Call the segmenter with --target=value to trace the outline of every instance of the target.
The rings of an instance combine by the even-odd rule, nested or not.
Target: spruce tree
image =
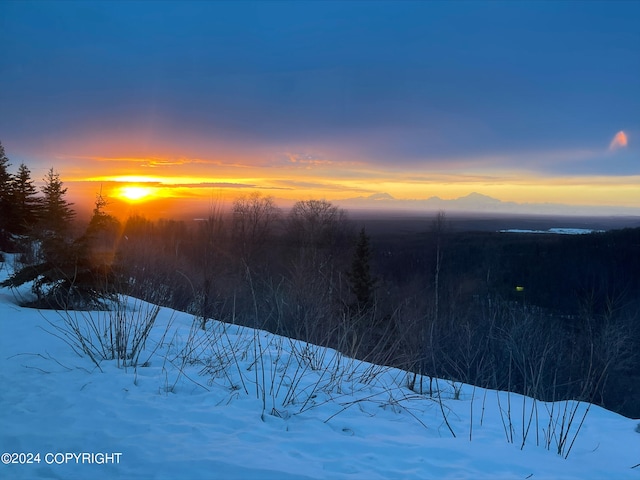
[[[74,244],[78,252],[77,266],[78,272],[76,277],[75,290],[80,293],[85,303],[97,305],[105,298],[112,298],[118,291],[117,275],[114,266],[115,255],[117,244],[121,231],[121,226],[119,220],[103,211],[108,204],[100,192],[96,198],[93,215],[85,232]]]
[[[64,197],[67,191],[57,173],[51,168],[44,178],[45,184],[41,190],[43,194],[41,216],[39,220],[37,237],[40,242],[40,256],[36,264],[26,266],[6,280],[0,286],[16,287],[28,282],[32,282],[32,291],[36,294],[38,299],[33,305],[41,307],[67,308],[75,302],[74,285],[77,279],[78,269],[79,249],[69,240],[69,231],[74,212]]]
[[[4,200],[9,198],[11,175],[8,169],[11,165],[9,162],[9,158],[6,156],[4,148],[0,141],[0,199]]]
[[[4,148],[0,142],[0,249],[4,249],[8,246],[10,237],[10,224],[13,217],[11,198],[11,183],[12,177],[8,170],[10,166],[9,160],[5,153]]]
[[[42,202],[42,213],[41,224],[42,230],[47,237],[54,236],[64,237],[69,231],[75,212],[70,208],[73,204],[66,201],[65,196],[67,192],[67,188],[63,188],[63,183],[60,179],[59,175],[52,167],[47,173],[44,178],[45,185],[42,188],[43,197]]]
[[[24,234],[30,232],[35,225],[38,219],[38,215],[41,205],[40,199],[37,196],[37,190],[31,177],[31,172],[23,162],[12,180],[11,187],[11,193],[13,216],[10,229],[13,233]]]
[[[121,230],[121,223],[114,217],[106,213],[104,209],[109,204],[100,192],[96,197],[95,206],[92,217],[84,234],[77,242],[84,245],[87,251],[86,254],[90,263],[90,268],[110,269],[113,263],[117,242],[120,236]]]
[[[50,170],[43,191],[46,196],[43,208],[53,217],[43,224],[47,226],[40,238],[41,244],[41,257],[38,263],[26,266],[0,284],[5,287],[16,287],[32,281],[32,290],[38,299],[25,305],[41,308],[82,309],[89,308],[102,308],[104,299],[112,298],[117,291],[116,276],[112,267],[113,256],[119,231],[119,224],[116,219],[103,212],[105,202],[99,195],[92,219],[84,235],[74,241],[68,238],[68,224],[73,216],[73,212],[63,197],[66,192],[57,174]]]
[[[354,254],[350,271],[347,274],[350,285],[350,289],[356,298],[358,309],[366,309],[372,305],[375,286],[375,280],[372,276],[370,270],[370,241],[363,226],[360,232]]]

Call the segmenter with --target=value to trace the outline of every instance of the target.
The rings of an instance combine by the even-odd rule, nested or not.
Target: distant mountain
[[[351,198],[336,201],[341,207],[349,209],[372,210],[380,209],[389,210],[421,211],[426,212],[443,210],[453,212],[485,213],[524,214],[551,215],[575,215],[579,216],[590,215],[640,216],[640,208],[609,206],[578,206],[549,203],[527,203],[507,202],[476,192],[454,199],[445,199],[435,196],[425,199],[398,199],[387,193],[382,192],[370,195]]]
[[[378,193],[376,194],[371,195],[368,197],[363,197],[361,198],[366,198],[370,200],[376,201],[389,200],[395,200],[395,198],[391,195],[387,193]]]

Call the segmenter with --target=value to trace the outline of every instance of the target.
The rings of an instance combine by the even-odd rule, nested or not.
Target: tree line
[[[567,238],[453,231],[443,211],[433,217],[419,234],[386,233],[372,237],[343,210],[325,200],[300,200],[287,212],[277,207],[272,197],[254,193],[238,196],[228,211],[214,206],[203,220],[188,222],[166,219],[153,221],[136,214],[121,223],[107,213],[108,203],[98,192],[91,221],[74,235],[71,229],[35,228],[42,214],[35,213],[31,224],[12,213],[16,200],[14,176],[4,175],[2,180],[2,233],[9,247],[22,251],[23,262],[4,287],[33,282],[34,298],[25,302],[34,306],[60,308],[106,308],[116,293],[125,293],[157,304],[191,312],[204,330],[211,319],[246,325],[336,349],[348,355],[412,372],[408,386],[419,394],[434,394],[437,388],[432,379],[436,377],[487,387],[524,393],[546,401],[572,398],[591,401],[631,416],[640,416],[639,357],[640,331],[637,320],[640,309],[639,258],[640,228]],[[63,200],[66,190],[52,169],[39,196],[31,194],[35,212],[42,212],[47,186],[54,182],[58,208],[69,223],[73,218],[71,206]]]
[[[23,162],[19,165],[16,174],[12,174],[8,171],[11,165],[3,147],[0,142],[0,210],[2,214],[0,218],[0,246],[4,249],[11,248],[12,235],[32,235],[38,230],[45,231],[51,234],[62,235],[66,233],[74,216],[74,212],[71,207],[73,205],[65,200],[67,189],[63,188],[63,184],[58,173],[52,167],[43,178],[44,184],[39,192],[35,186],[29,169]]]
[[[2,286],[16,287],[31,282],[35,298],[25,301],[25,305],[43,308],[83,308],[100,306],[103,300],[116,294],[118,290],[115,269],[112,261],[100,256],[110,250],[109,239],[114,239],[119,232],[120,224],[115,218],[105,213],[106,201],[98,193],[93,215],[88,225],[80,227],[82,233],[78,235],[73,204],[66,199],[67,190],[57,171],[52,166],[45,174],[42,187],[38,190],[35,186],[29,168],[23,163],[18,166],[16,174],[11,174],[9,170],[11,164],[0,142],[0,251],[20,253],[20,268]]]

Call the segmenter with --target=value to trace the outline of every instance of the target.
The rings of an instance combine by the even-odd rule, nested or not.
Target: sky
[[[398,199],[455,198],[476,192],[510,202],[640,207],[640,9],[640,1],[499,2],[465,1],[437,2],[297,1],[223,2],[17,2],[0,2],[0,139],[15,169],[23,161],[38,181],[53,166],[73,194],[92,201],[101,185],[106,196],[124,199],[123,181],[152,188],[128,191],[132,203],[156,198],[189,199],[231,198],[252,190],[284,200],[319,198],[337,200],[386,193]]]

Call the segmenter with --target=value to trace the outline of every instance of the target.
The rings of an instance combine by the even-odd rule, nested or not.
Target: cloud
[[[609,150],[612,151],[616,150],[620,148],[626,147],[628,143],[627,134],[623,131],[619,131],[613,138],[609,146]]]

